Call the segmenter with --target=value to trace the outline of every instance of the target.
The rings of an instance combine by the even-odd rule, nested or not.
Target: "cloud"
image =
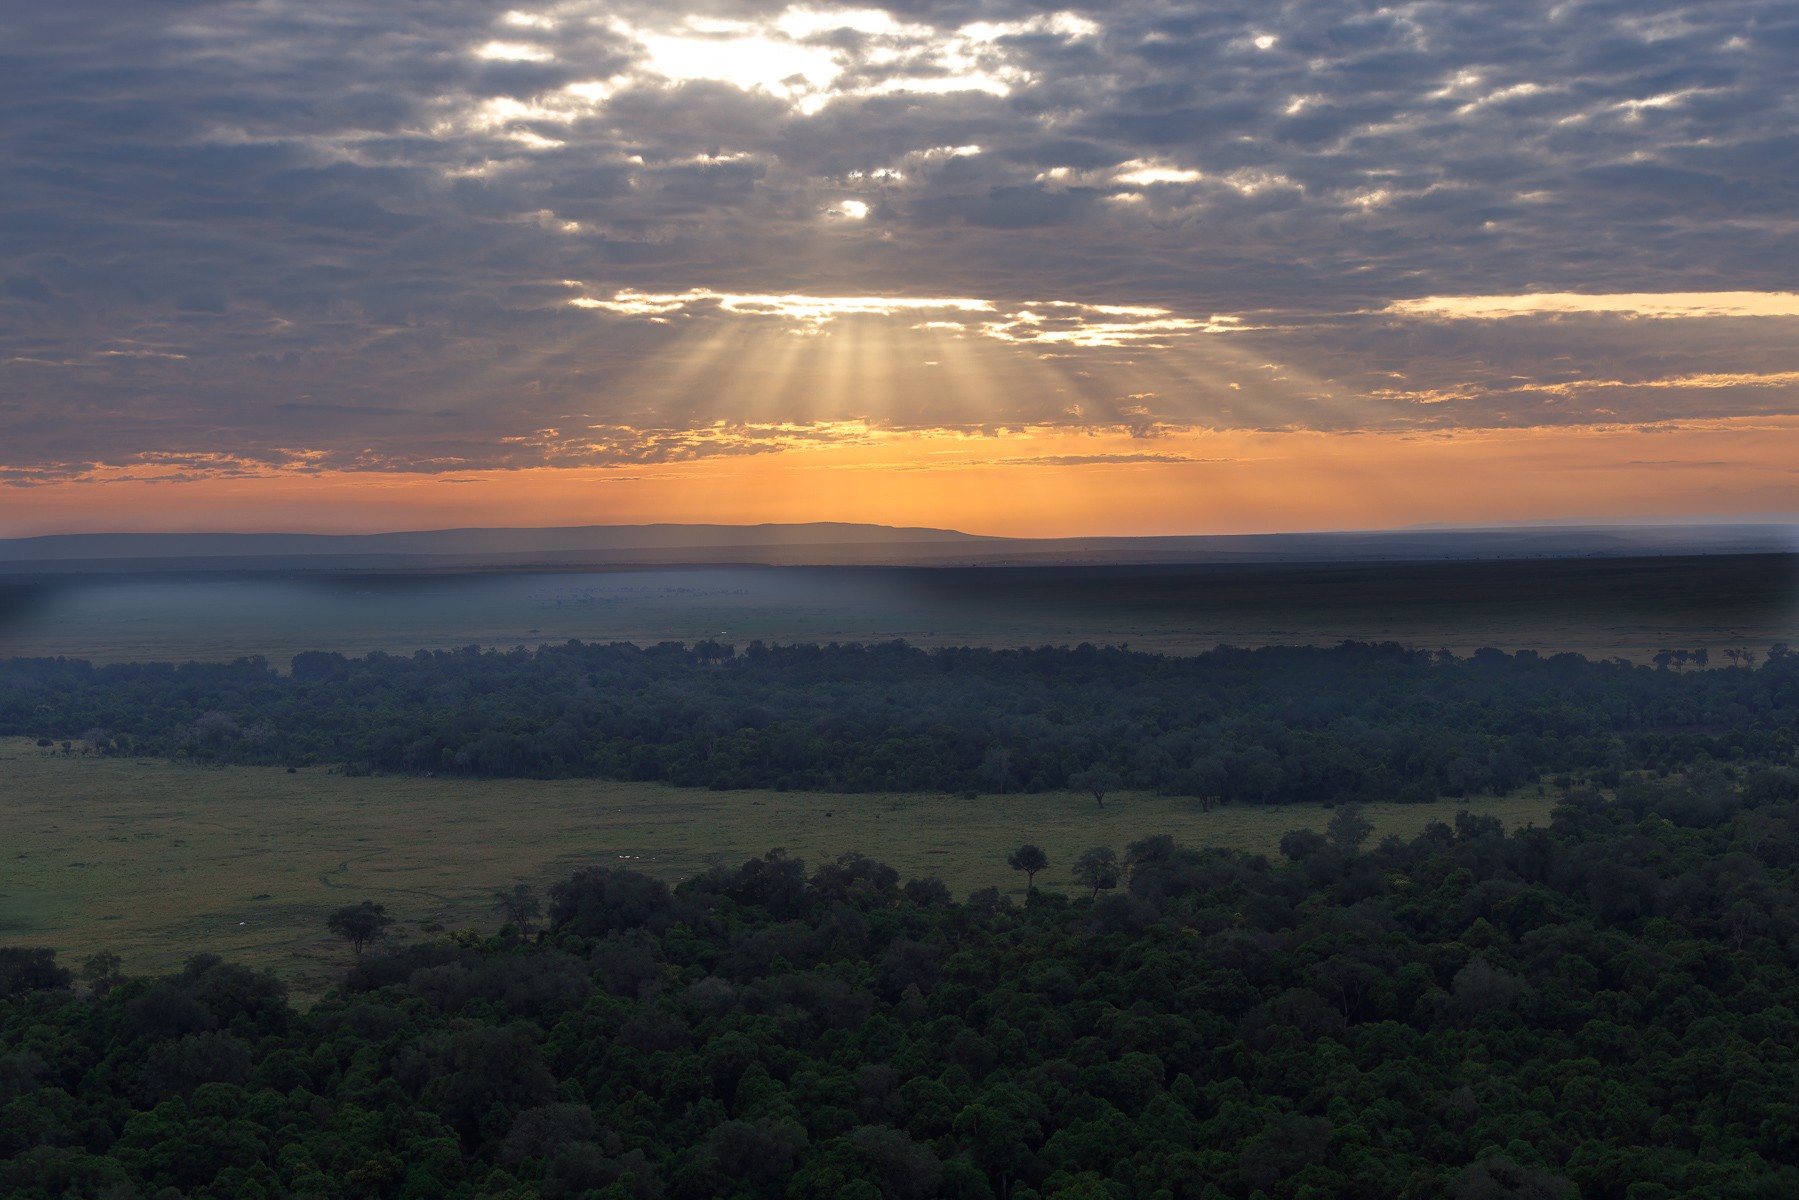
[[[1795,27],[1777,0],[1721,5],[1532,0],[1473,13],[1453,5],[1370,6],[1347,0],[1045,6],[949,0],[840,4],[729,0],[685,7],[634,0],[374,5],[347,0],[96,0],[79,6],[12,5],[0,19],[0,259],[0,480],[183,460],[182,471],[350,469],[437,471],[787,452],[799,433],[712,435],[711,428],[935,428],[964,424],[1333,430],[1491,428],[1778,415],[1799,410],[1799,299],[1790,289],[1799,142],[1785,97]]]
[[[1563,314],[1610,314],[1661,319],[1719,317],[1799,317],[1799,292],[1689,292],[1685,293],[1591,295],[1574,293],[1544,293],[1507,296],[1435,296],[1395,301],[1383,311],[1396,315],[1436,317],[1448,319],[1486,319]]]
[[[1198,333],[1239,333],[1246,328],[1238,317],[1223,314],[1202,318],[1181,317],[1158,307],[1093,304],[1064,300],[1032,300],[1014,311],[1001,311],[995,301],[977,298],[779,295],[731,294],[698,287],[679,294],[649,294],[627,289],[603,299],[581,294],[566,301],[572,307],[667,323],[672,316],[692,316],[714,311],[732,316],[775,318],[797,332],[818,333],[838,318],[911,316],[928,318],[911,328],[968,333],[1006,343],[1037,346],[1118,347],[1164,344],[1170,337]],[[561,281],[563,286],[581,287],[580,281]]]
[[[801,325],[820,326],[840,316],[871,315],[889,316],[900,313],[959,312],[992,312],[991,301],[964,298],[729,294],[698,287],[679,294],[647,294],[628,288],[605,300],[582,295],[567,300],[571,306],[634,316],[688,313],[712,304],[724,313],[743,316],[775,316]],[[578,281],[564,281],[566,286],[581,286]]]
[[[1563,383],[1530,385],[1519,390],[1571,393],[1593,390],[1622,389],[1665,389],[1682,391],[1739,388],[1784,388],[1799,387],[1799,370],[1769,374],[1719,373],[1633,381],[1592,379],[1574,380]]]

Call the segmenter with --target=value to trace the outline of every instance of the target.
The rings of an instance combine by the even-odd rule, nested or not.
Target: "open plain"
[[[278,972],[300,996],[318,995],[341,975],[351,951],[325,932],[324,917],[336,907],[372,898],[397,919],[391,935],[411,940],[445,929],[497,927],[492,892],[521,880],[543,890],[581,865],[622,865],[676,883],[719,861],[733,865],[778,846],[812,863],[859,851],[893,865],[906,878],[939,876],[958,897],[988,885],[1022,897],[1024,879],[1005,865],[1006,854],[1023,841],[1040,844],[1052,860],[1037,886],[1070,891],[1069,865],[1080,850],[1168,832],[1182,843],[1273,854],[1284,831],[1307,827],[1322,830],[1330,814],[1318,808],[1229,806],[1204,813],[1193,799],[1122,793],[1098,808],[1090,796],[1063,793],[978,796],[700,791],[637,783],[346,776],[321,769],[192,766],[172,762],[70,755],[17,738],[0,740],[0,845],[7,847],[0,882],[0,931],[10,944],[52,946],[71,965],[100,950],[119,953],[129,973],[168,972],[202,951]],[[1547,823],[1554,798],[1535,794],[1369,807],[1376,834],[1409,836],[1464,809],[1498,815],[1508,828]]]

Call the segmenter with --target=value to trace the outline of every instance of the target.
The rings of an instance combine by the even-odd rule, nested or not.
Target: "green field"
[[[0,887],[0,941],[56,947],[70,965],[99,950],[118,952],[130,973],[176,969],[186,956],[205,951],[277,971],[301,996],[320,993],[345,968],[350,951],[324,933],[323,916],[335,907],[369,898],[386,905],[400,938],[428,936],[432,926],[492,929],[492,890],[525,879],[542,889],[582,864],[620,864],[676,882],[719,860],[734,864],[779,845],[812,863],[856,850],[891,864],[906,878],[937,875],[959,896],[992,884],[1021,896],[1023,879],[1005,866],[1005,854],[1027,839],[1045,847],[1052,861],[1038,885],[1066,891],[1069,865],[1079,850],[1168,832],[1181,842],[1273,853],[1282,832],[1328,821],[1321,809],[1230,807],[1202,813],[1195,801],[1124,792],[1098,810],[1090,796],[1069,793],[961,798],[938,795],[711,792],[633,783],[342,776],[321,769],[215,768],[47,753],[24,739],[0,739],[0,845],[6,848]],[[1531,796],[1368,808],[1378,834],[1409,835],[1464,808],[1493,813],[1510,828],[1547,821],[1553,799]]]

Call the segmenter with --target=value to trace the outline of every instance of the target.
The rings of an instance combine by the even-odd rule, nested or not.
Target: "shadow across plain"
[[[159,572],[102,579],[43,575],[0,584],[0,657],[69,656],[100,662],[266,657],[279,668],[303,650],[401,653],[474,644],[502,648],[568,641],[803,642],[906,640],[923,646],[1122,644],[1153,652],[1194,653],[1219,645],[1332,644],[1344,640],[1385,641],[1464,654],[1480,646],[1649,660],[1660,648],[1764,650],[1775,642],[1799,640],[1799,554],[1278,564],[1039,565],[994,567],[695,565],[478,572]]]

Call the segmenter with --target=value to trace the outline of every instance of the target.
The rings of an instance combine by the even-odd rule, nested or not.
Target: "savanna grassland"
[[[1023,878],[1005,866],[1006,854],[1025,840],[1044,847],[1052,863],[1036,884],[1053,892],[1075,890],[1067,869],[1080,850],[1168,833],[1183,843],[1274,855],[1281,834],[1299,828],[1323,829],[1330,813],[1316,806],[1229,806],[1204,812],[1196,799],[1129,792],[1108,796],[1103,810],[1087,795],[827,794],[762,790],[717,792],[631,782],[342,775],[323,768],[212,766],[47,752],[27,738],[0,739],[0,845],[6,846],[0,928],[9,944],[54,946],[69,963],[103,950],[119,953],[130,973],[166,972],[201,951],[278,972],[300,994],[316,994],[342,974],[349,951],[324,929],[324,915],[338,906],[372,898],[400,920],[393,933],[414,939],[443,928],[494,927],[493,890],[522,879],[542,888],[586,864],[624,865],[674,884],[718,861],[733,866],[779,845],[812,864],[857,851],[886,861],[908,878],[938,876],[959,896],[991,885],[1022,898]],[[1509,830],[1547,823],[1555,798],[1529,787],[1516,796],[1366,806],[1377,839],[1393,833],[1408,838],[1463,809],[1498,816]]]
[[[1795,1143],[1799,658],[1786,644],[1663,647],[1647,663],[1481,647],[1466,657],[1393,641],[1152,654],[1122,646],[926,649],[906,643],[734,644],[546,641],[539,649],[297,654],[285,672],[264,659],[102,665],[59,657],[0,661],[0,1084],[0,1194],[25,1197],[545,1200],[1127,1200],[1537,1197],[1541,1200],[1759,1200],[1796,1195]],[[1048,851],[1034,896],[1006,860],[1025,841]],[[495,894],[522,882],[524,893],[502,926]]]

